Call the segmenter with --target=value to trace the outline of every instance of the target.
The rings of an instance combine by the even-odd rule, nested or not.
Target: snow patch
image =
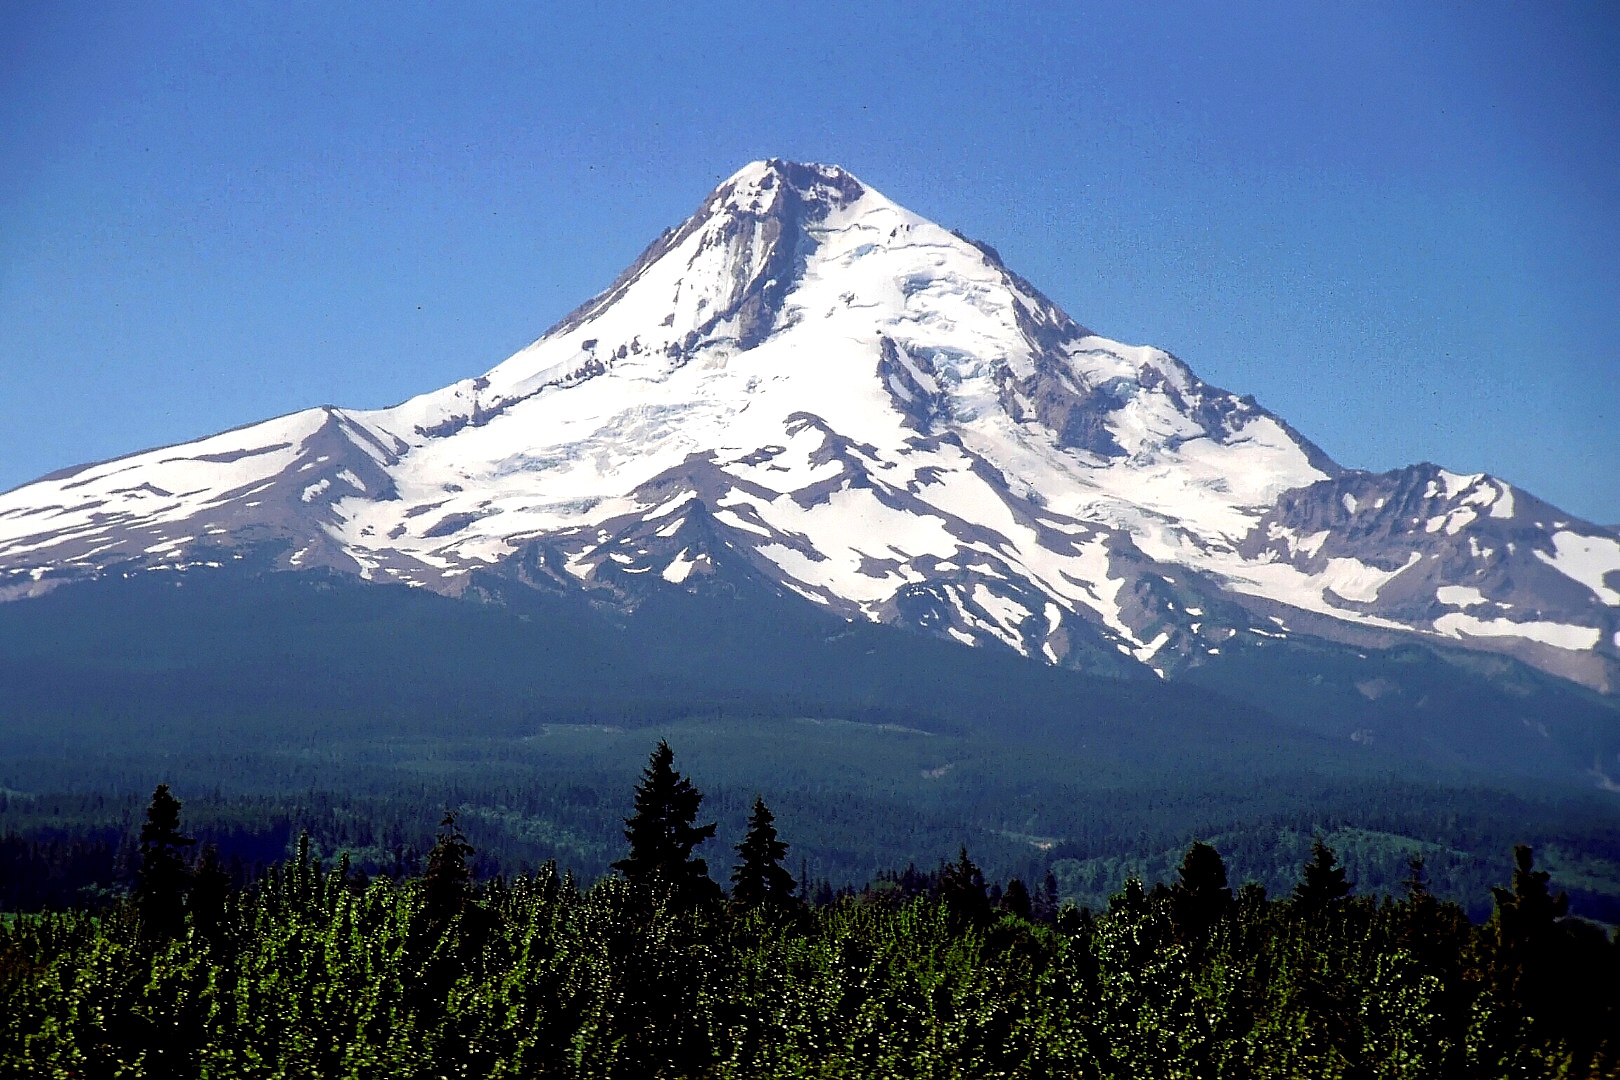
[[[1600,536],[1585,536],[1567,531],[1553,534],[1554,555],[1550,555],[1540,550],[1535,551],[1536,557],[1560,572],[1588,587],[1604,605],[1620,606],[1620,592],[1606,584],[1607,577],[1620,571],[1620,541]]]
[[[646,522],[650,522],[673,512],[696,498],[695,492],[688,490],[680,495],[664,502],[645,514],[642,520]]]
[[[682,550],[661,573],[663,579],[673,584],[680,584],[686,580],[696,564],[696,560],[687,558],[687,549],[683,548]]]
[[[1447,535],[1455,535],[1479,517],[1477,511],[1469,506],[1462,506],[1453,509],[1444,514],[1429,518],[1423,526],[1426,533],[1435,533],[1443,529]]]
[[[1404,566],[1392,571],[1384,571],[1351,558],[1337,558],[1329,560],[1326,569],[1316,578],[1325,593],[1330,590],[1339,597],[1352,602],[1369,603],[1376,601],[1380,590],[1392,579],[1418,562],[1422,557],[1414,551]]]
[[[730,510],[721,509],[715,511],[712,515],[716,521],[731,528],[766,537],[772,536],[770,530],[746,521]]]
[[[1437,588],[1436,599],[1440,604],[1464,609],[1488,603],[1488,599],[1475,587],[1450,585]]]
[[[1301,539],[1297,542],[1296,551],[1303,554],[1308,558],[1315,556],[1323,544],[1330,536],[1330,530],[1323,530]]]
[[[1595,647],[1602,636],[1599,628],[1540,621],[1516,622],[1505,620],[1484,620],[1459,612],[1450,612],[1435,620],[1433,625],[1438,632],[1454,638],[1471,637],[1514,637],[1537,641],[1558,648],[1571,651],[1586,651]]]
[[[1155,656],[1171,638],[1171,632],[1163,631],[1152,640],[1152,641],[1133,650],[1133,656],[1145,664]]]

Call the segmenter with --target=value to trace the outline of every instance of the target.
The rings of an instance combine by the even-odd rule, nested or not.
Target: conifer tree
[[[220,863],[217,849],[210,843],[204,848],[192,874],[191,891],[188,905],[195,933],[215,945],[223,944],[225,937],[225,923],[230,898],[232,881],[230,875]]]
[[[434,847],[430,851],[423,879],[426,912],[432,925],[442,926],[462,911],[471,893],[471,871],[467,864],[467,857],[473,851],[457,824],[454,811],[447,811],[441,823]]]
[[[1349,894],[1353,885],[1345,880],[1346,870],[1337,864],[1337,856],[1319,835],[1313,842],[1311,858],[1304,867],[1301,879],[1293,889],[1293,900],[1302,909],[1308,911],[1321,911]]]
[[[1214,847],[1202,842],[1195,842],[1187,851],[1178,872],[1178,881],[1172,888],[1172,913],[1178,934],[1185,940],[1201,940],[1232,907],[1233,895],[1228,885],[1228,875],[1223,861]]]
[[[731,875],[734,901],[742,905],[752,907],[766,904],[784,906],[790,902],[797,884],[781,864],[788,846],[779,839],[774,824],[774,817],[761,797],[756,797],[744,840],[735,847],[741,859]]]
[[[1514,849],[1515,866],[1511,889],[1492,887],[1495,904],[1491,927],[1498,981],[1510,998],[1533,1007],[1545,996],[1546,962],[1557,923],[1567,912],[1568,896],[1564,893],[1553,894],[1549,888],[1550,872],[1533,869],[1533,851],[1528,845],[1516,845]]]
[[[1492,891],[1496,904],[1496,920],[1502,935],[1519,940],[1533,939],[1551,928],[1554,922],[1567,912],[1568,896],[1562,892],[1554,896],[1549,889],[1550,872],[1542,870],[1533,870],[1533,849],[1523,844],[1514,847],[1515,866],[1511,890],[1493,886]]]
[[[140,835],[140,866],[137,872],[135,895],[140,916],[143,936],[158,939],[173,937],[183,929],[185,918],[185,898],[191,879],[182,850],[196,841],[180,833],[180,803],[171,795],[167,784],[159,784],[155,789]]]
[[[673,753],[666,740],[660,740],[635,790],[635,813],[625,820],[624,834],[630,846],[627,857],[612,864],[632,885],[653,886],[669,890],[675,896],[689,902],[717,899],[719,888],[709,877],[706,859],[691,857],[694,847],[713,836],[717,827],[713,822],[700,826],[694,824],[703,796],[672,767]]]
[[[1406,898],[1413,905],[1427,904],[1433,900],[1433,895],[1429,887],[1425,858],[1420,852],[1413,852],[1407,859],[1408,874],[1400,883]]]
[[[1028,919],[1032,916],[1032,900],[1027,887],[1020,878],[1015,877],[1010,880],[1006,889],[1001,898],[1002,909],[1021,918]]]
[[[990,905],[985,881],[981,869],[971,861],[963,844],[957,862],[944,864],[939,873],[938,897],[958,916],[970,922],[981,922],[990,914]]]
[[[1111,914],[1141,915],[1147,911],[1147,895],[1140,877],[1130,877],[1124,882],[1122,892],[1109,896],[1109,910]]]
[[[1048,869],[1040,892],[1033,905],[1033,917],[1040,921],[1049,923],[1055,920],[1060,907],[1059,887],[1054,872]]]

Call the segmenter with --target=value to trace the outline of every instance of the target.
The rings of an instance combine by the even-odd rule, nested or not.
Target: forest
[[[165,784],[152,795],[133,857],[133,885],[59,911],[7,915],[0,929],[0,1074],[22,1077],[522,1077],[1149,1076],[1153,1077],[1620,1076],[1620,943],[1600,925],[1572,916],[1527,846],[1507,852],[1484,920],[1432,892],[1421,855],[1412,857],[1396,896],[1360,889],[1321,836],[1286,892],[1231,882],[1223,857],[1210,843],[1191,843],[1168,882],[1129,880],[1097,910],[1061,902],[1056,878],[989,880],[964,847],[929,872],[908,867],[841,890],[794,880],[792,847],[763,798],[754,798],[741,838],[722,859],[699,792],[660,742],[635,786],[620,859],[591,885],[549,862],[530,873],[486,876],[454,813],[445,815],[418,872],[395,877],[357,872],[346,854],[323,860],[301,836],[294,855],[241,881],[187,831],[180,803]]]
[[[990,878],[1056,879],[1062,899],[1100,911],[1127,880],[1170,881],[1193,840],[1218,846],[1234,878],[1286,893],[1321,834],[1366,894],[1398,893],[1410,854],[1423,855],[1434,892],[1485,921],[1512,845],[1528,843],[1578,916],[1620,923],[1620,801],[1594,781],[1593,762],[1614,759],[1620,716],[1613,701],[1517,666],[1411,647],[1351,650],[1302,639],[1234,641],[1186,680],[1120,679],[1033,664],[1009,650],[973,649],[880,625],[847,622],[755,590],[725,596],[657,592],[621,624],[577,598],[480,580],[481,600],[458,600],[320,574],[223,573],[101,581],[0,610],[0,910],[29,911],[99,904],[132,880],[140,819],[155,784],[166,781],[186,803],[189,828],[242,886],[295,853],[301,833],[328,866],[347,851],[354,872],[400,880],[420,873],[443,811],[456,811],[480,877],[529,875],[550,859],[593,882],[620,856],[626,799],[649,745],[667,737],[705,793],[721,849],[740,840],[754,794],[764,794],[792,843],[796,877],[856,891],[888,869],[932,865],[965,842]]]

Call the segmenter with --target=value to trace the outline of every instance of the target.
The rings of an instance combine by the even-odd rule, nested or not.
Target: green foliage
[[[1186,897],[1222,897],[1207,854],[1188,852],[1183,881],[1150,892],[1133,880],[1101,916],[1065,915],[1057,928],[984,906],[983,877],[964,853],[933,877],[941,897],[876,889],[787,917],[757,907],[672,904],[669,891],[610,876],[584,892],[551,864],[529,875],[468,886],[447,920],[426,879],[361,881],[310,856],[307,842],[299,857],[226,894],[207,925],[195,904],[175,938],[147,946],[134,899],[101,910],[18,916],[0,924],[0,1075],[20,1077],[836,1077],[903,1076],[1612,1077],[1620,1060],[1620,946],[1592,925],[1560,916],[1525,854],[1496,916],[1482,927],[1421,889],[1397,901],[1348,898],[1313,913],[1245,887],[1196,944],[1186,941]],[[446,852],[459,843],[446,822]],[[980,917],[962,918],[963,897]]]

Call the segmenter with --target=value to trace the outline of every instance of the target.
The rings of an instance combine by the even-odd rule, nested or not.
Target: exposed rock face
[[[380,411],[316,408],[202,440],[56,474],[0,496],[0,598],[17,599],[88,577],[266,560],[277,568],[326,568],[458,594],[479,571],[537,588],[578,590],[630,609],[655,589],[766,587],[836,612],[1112,673],[1167,676],[1208,659],[1232,636],[1416,637],[1444,646],[1505,652],[1565,677],[1613,691],[1620,668],[1620,535],[1573,519],[1503,482],[1420,466],[1381,475],[1345,470],[1259,404],[1204,383],[1175,356],[1096,337],[1004,265],[996,253],[899,208],[839,168],[770,161],[748,166],[715,190],[689,220],[657,239],[619,279],[528,347],[487,373]]]

